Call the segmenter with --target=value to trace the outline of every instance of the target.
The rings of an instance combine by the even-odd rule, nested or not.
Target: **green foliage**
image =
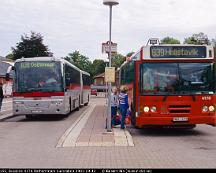
[[[10,60],[13,60],[14,58],[12,53],[9,54],[5,57]]]
[[[123,62],[125,61],[125,57],[124,56],[120,54],[115,54],[117,55],[112,56],[112,67],[116,67],[116,68],[120,67]]]
[[[43,44],[43,38],[40,33],[31,32],[31,36],[29,37],[28,38],[27,34],[21,36],[21,42],[17,43],[16,49],[12,47],[12,51],[13,59],[15,60],[23,57],[26,58],[35,57],[39,57],[52,56],[52,54],[53,53],[49,52],[48,47]]]
[[[166,37],[162,39],[161,42],[163,44],[180,44],[180,41],[174,38],[170,37]]]
[[[197,45],[206,44],[210,44],[210,40],[209,40],[207,35],[202,32],[201,32],[197,34],[194,34],[190,37],[186,38],[185,37],[184,44],[193,44]]]
[[[72,63],[73,64],[80,69],[89,73],[92,75],[93,74],[92,71],[92,63],[89,59],[89,58],[85,56],[80,54],[79,51],[74,51],[76,52],[70,53],[69,54],[65,59]]]
[[[106,63],[104,60],[99,59],[95,59],[93,62],[92,67],[92,71],[94,76],[98,75],[104,72],[105,71]]]

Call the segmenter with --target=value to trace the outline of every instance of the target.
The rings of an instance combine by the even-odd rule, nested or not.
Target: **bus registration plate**
[[[173,120],[173,122],[187,122],[188,121],[188,117],[174,117]]]
[[[40,110],[32,110],[32,113],[42,113],[42,111]]]

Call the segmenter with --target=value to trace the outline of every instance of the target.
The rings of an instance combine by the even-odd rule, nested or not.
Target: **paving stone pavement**
[[[119,128],[115,128],[111,131],[113,132],[109,132],[105,129],[106,123],[106,112],[107,108],[106,105],[98,105],[93,104],[90,108],[85,111],[76,122],[72,124],[72,125],[61,138],[58,143],[56,147],[81,147],[86,146],[93,147],[95,146],[100,147],[104,146],[105,147],[110,147],[115,146],[117,147],[122,146],[129,147],[133,147],[134,145],[132,137],[128,131],[127,129],[123,130]]]

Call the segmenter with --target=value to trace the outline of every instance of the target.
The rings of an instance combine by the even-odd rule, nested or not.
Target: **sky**
[[[60,57],[64,57],[77,50],[82,54],[92,59],[107,59],[107,55],[101,53],[101,44],[109,39],[109,10],[108,6],[103,5],[103,0],[0,0],[0,56],[5,56],[11,52],[11,47],[15,47],[20,40],[21,35],[26,34],[30,35],[31,30],[40,34],[44,37],[44,44],[48,45],[50,51],[54,53],[54,56]],[[157,38],[161,39],[167,36],[176,38],[183,42],[184,38],[192,36],[192,34],[202,32],[208,35],[209,39],[216,38],[216,0],[119,0],[119,5],[113,8],[112,35],[112,41],[118,44],[118,53],[125,55],[130,52],[138,50],[141,46],[146,45],[149,38]]]

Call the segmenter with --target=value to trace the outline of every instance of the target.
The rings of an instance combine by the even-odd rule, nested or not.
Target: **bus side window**
[[[65,83],[68,88],[70,85],[70,69],[68,65],[65,65]]]

